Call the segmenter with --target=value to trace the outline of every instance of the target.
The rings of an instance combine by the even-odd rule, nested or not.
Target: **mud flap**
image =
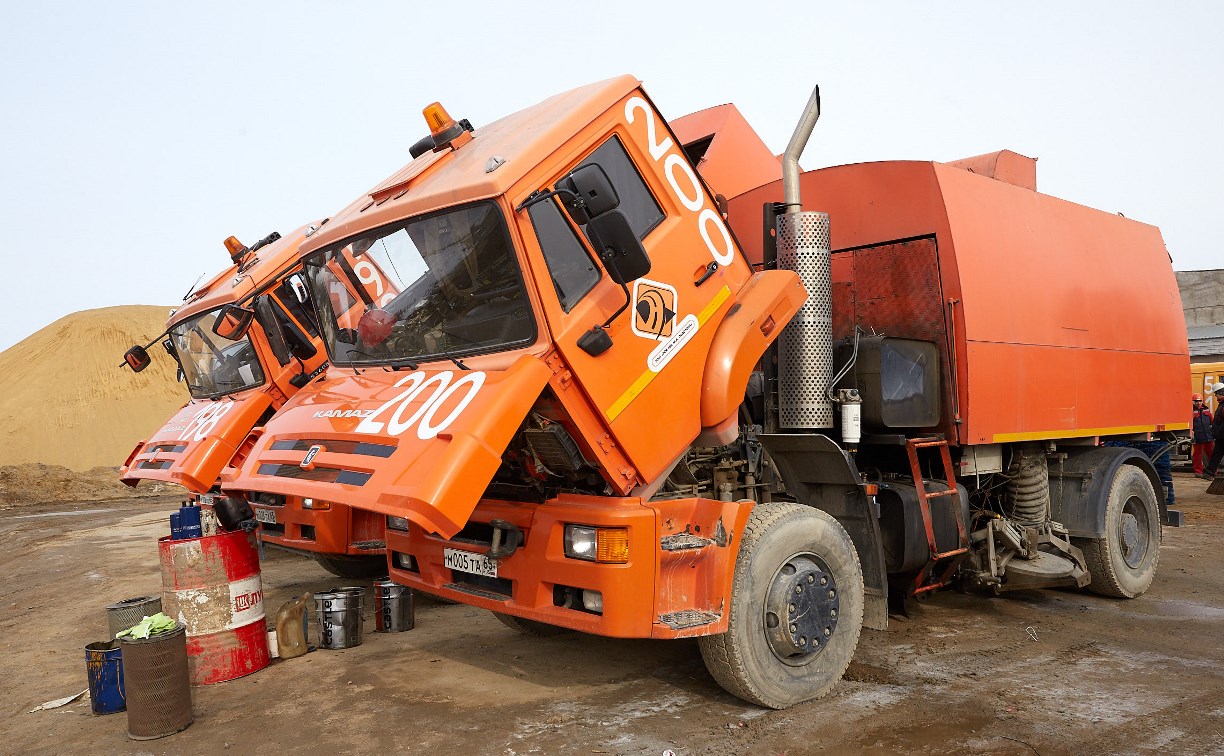
[[[821,434],[761,434],[760,438],[780,472],[787,491],[797,502],[829,512],[845,528],[857,550],[864,580],[864,626],[876,630],[887,630],[888,612],[888,584],[877,510],[866,496],[854,460],[831,439]]]

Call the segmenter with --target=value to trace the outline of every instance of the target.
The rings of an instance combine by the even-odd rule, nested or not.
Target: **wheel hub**
[[[793,557],[784,563],[775,575],[768,592],[764,609],[765,631],[771,650],[785,663],[795,665],[805,663],[827,645],[836,629],[840,606],[840,599],[835,579],[825,564],[812,554],[801,554]]]
[[[1120,518],[1119,527],[1120,544],[1123,559],[1127,565],[1133,569],[1140,568],[1147,554],[1148,524],[1143,503],[1135,497],[1131,497],[1124,506]]]

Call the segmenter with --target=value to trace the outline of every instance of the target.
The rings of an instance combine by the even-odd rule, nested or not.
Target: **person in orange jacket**
[[[1210,458],[1213,452],[1214,438],[1212,431],[1213,416],[1210,409],[1205,405],[1201,394],[1195,393],[1192,397],[1192,427],[1193,435],[1192,462],[1194,473],[1200,476],[1204,476],[1204,462]]]

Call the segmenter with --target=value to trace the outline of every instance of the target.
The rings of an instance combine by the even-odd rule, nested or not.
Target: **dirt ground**
[[[105,638],[106,603],[161,591],[155,538],[168,531],[167,514],[178,498],[31,505],[0,513],[0,568],[7,577],[0,588],[0,743],[11,753],[281,753],[286,752],[548,754],[800,754],[824,751],[1041,753],[1131,752],[1224,753],[1224,497],[1206,496],[1204,482],[1182,474],[1176,484],[1187,527],[1165,530],[1160,567],[1150,593],[1127,602],[1073,591],[1032,591],[996,598],[943,592],[917,607],[909,618],[893,618],[888,632],[865,631],[847,677],[826,698],[780,712],[761,710],[727,695],[707,676],[695,642],[612,640],[573,633],[547,639],[518,635],[481,610],[418,599],[414,631],[376,635],[368,607],[364,644],[344,651],[318,651],[231,682],[193,689],[195,723],[184,732],[157,741],[133,742],[126,738],[126,715],[94,716],[85,700],[58,709],[27,713],[35,706],[85,689],[84,644]],[[272,611],[293,594],[326,589],[340,582],[305,558],[267,548],[263,574],[266,607]]]

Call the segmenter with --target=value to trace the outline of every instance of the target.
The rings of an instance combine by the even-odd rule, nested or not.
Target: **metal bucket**
[[[100,715],[123,711],[126,707],[121,649],[119,640],[90,643],[85,646],[85,654],[89,694],[92,712]]]
[[[374,599],[376,623],[376,632],[399,632],[414,629],[414,594],[412,589],[398,584],[388,579],[374,582]]]
[[[253,535],[242,530],[206,537],[179,541],[163,538],[159,540],[165,612],[185,626],[192,684],[198,685],[227,681],[265,668],[270,662],[259,561]]]
[[[128,736],[135,740],[147,740],[171,735],[184,729],[192,723],[193,719],[185,628],[180,625],[173,631],[152,635],[147,639],[123,638],[121,643],[123,672],[128,716]]]
[[[365,589],[358,587],[333,589],[327,593],[316,594],[315,600],[319,623],[319,647],[329,649],[342,649],[360,645],[362,641],[364,597]]]
[[[109,635],[109,639],[114,639],[118,633],[131,627],[138,623],[146,616],[151,616],[162,611],[162,602],[160,597],[152,596],[144,596],[125,599],[111,604],[106,607]]]

